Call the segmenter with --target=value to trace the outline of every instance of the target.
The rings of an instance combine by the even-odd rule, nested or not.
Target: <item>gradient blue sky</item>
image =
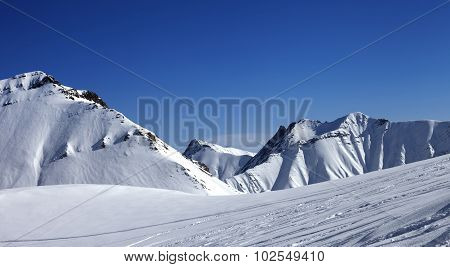
[[[217,97],[259,97],[265,99],[273,95],[439,4],[443,0],[402,1],[217,1],[36,1],[8,0],[11,4],[171,91],[176,95],[197,98],[206,96]],[[349,112],[360,111],[374,117],[384,117],[394,120],[436,119],[450,120],[450,8],[449,4],[288,93],[282,97],[311,97],[313,101],[308,117],[321,120],[331,120]],[[1,61],[0,77],[6,78],[15,74],[35,70],[42,70],[51,74],[66,85],[93,90],[105,99],[108,104],[134,120],[137,114],[136,101],[137,96],[163,97],[167,95],[92,53],[0,3]]]

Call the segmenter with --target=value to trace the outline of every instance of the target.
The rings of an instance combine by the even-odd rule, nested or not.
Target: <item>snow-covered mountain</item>
[[[0,189],[29,186],[67,184],[118,184],[176,190],[199,194],[229,194],[235,192],[228,185],[213,177],[193,162],[162,141],[153,133],[128,120],[124,115],[108,107],[105,102],[94,93],[88,91],[76,90],[61,84],[51,76],[39,71],[18,75],[0,82],[0,127],[2,131],[0,138]]]
[[[255,154],[250,152],[228,147],[223,147],[219,145],[210,143],[200,140],[195,139],[191,141],[183,154],[186,157],[205,164],[212,175],[224,181],[226,179],[231,177],[251,159]]]
[[[347,177],[388,168],[427,159],[446,154],[450,152],[450,122],[427,121],[393,122],[383,119],[373,119],[361,113],[353,113],[332,122],[322,122],[311,120],[303,120],[291,124],[286,128],[282,126],[270,141],[244,166],[238,171],[236,175],[226,181],[243,192],[258,192],[291,188]]]

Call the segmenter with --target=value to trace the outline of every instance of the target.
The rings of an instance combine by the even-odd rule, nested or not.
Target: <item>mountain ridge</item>
[[[356,175],[393,167],[446,154],[450,152],[450,122],[443,122],[432,120],[427,120],[404,122],[391,122],[385,119],[375,119],[359,112],[346,115],[331,122],[322,122],[315,120],[301,120],[286,127],[282,126],[258,153],[236,172],[234,177],[227,179],[227,182],[242,191],[252,193],[297,187]]]
[[[233,148],[224,147],[199,140],[192,140],[183,155],[158,138],[156,134],[128,120],[122,113],[110,108],[96,93],[86,90],[79,90],[63,85],[52,76],[40,70],[17,75],[0,81],[0,127],[7,130],[0,138],[0,160],[2,164],[0,188],[75,183],[117,184],[127,177],[138,176],[130,180],[125,179],[129,185],[169,189],[201,194],[235,194],[233,188],[246,193],[252,193],[291,188],[338,179],[406,164],[447,154],[450,150],[450,122],[427,120],[400,122],[372,118],[360,112],[351,113],[330,122],[306,119],[295,122],[286,127],[282,126],[257,154]],[[155,162],[154,166],[147,166],[149,162]],[[132,173],[142,169],[142,173]]]
[[[61,84],[52,76],[40,71],[22,74],[0,81],[0,128],[7,129],[0,137],[0,188],[10,188],[28,186],[67,184],[119,184],[176,190],[196,194],[234,194],[235,190],[213,177],[202,169],[194,162],[186,158],[159,138],[152,132],[132,122],[121,113],[108,107],[104,101],[94,93],[86,90],[77,90]]]
[[[223,181],[233,176],[239,168],[241,168],[249,159],[255,155],[254,153],[230,147],[225,147],[215,144],[209,143],[203,140],[193,139],[189,144],[183,154],[186,157],[204,164],[212,175]]]

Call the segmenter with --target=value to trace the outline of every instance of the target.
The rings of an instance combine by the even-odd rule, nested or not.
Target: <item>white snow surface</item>
[[[229,178],[227,182],[242,192],[256,193],[260,192],[280,190],[314,184],[326,181],[339,179],[428,159],[450,153],[450,122],[429,121],[392,122],[382,119],[373,119],[361,113],[352,113],[332,122],[322,122],[311,120],[302,120],[296,123],[292,123],[288,128],[281,127],[271,140],[243,167],[238,171],[236,176]]]
[[[123,186],[117,186],[111,189],[104,185],[67,185],[20,188],[0,190],[0,245],[5,246],[450,246],[450,156],[446,155],[432,159],[353,177],[283,191],[227,196],[202,196],[173,191]],[[72,208],[87,200],[91,200],[68,212]],[[111,190],[93,198],[107,189]]]
[[[197,140],[195,139],[190,142],[183,155],[196,161],[201,162],[207,166],[210,173],[216,177],[223,181],[234,176],[236,172],[246,164],[255,154],[251,152],[229,147],[223,147],[219,145],[206,142],[207,141]]]
[[[38,71],[18,75],[0,82],[0,128],[4,130],[0,136],[0,189],[21,187],[68,184],[116,184],[177,190],[189,193],[214,195],[235,194],[234,189],[204,171],[196,164],[159,139],[155,134],[130,121],[121,113],[106,107],[98,100],[93,100],[83,95],[86,91],[75,90],[61,84],[43,72]]]

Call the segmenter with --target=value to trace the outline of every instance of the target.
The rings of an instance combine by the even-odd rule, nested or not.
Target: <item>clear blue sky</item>
[[[198,97],[254,97],[267,98],[361,47],[439,4],[443,0],[401,1],[229,1],[37,1],[7,0],[13,5],[134,71],[166,88],[178,96]],[[308,117],[323,120],[330,120],[353,111],[361,111],[373,117],[384,117],[394,120],[436,119],[450,120],[450,8],[449,4],[286,94],[282,97],[312,97],[313,104]],[[92,53],[0,3],[1,61],[0,76],[4,78],[32,70],[42,70],[53,75],[65,84],[77,88],[92,89],[105,99],[107,103],[132,119],[136,118],[136,97],[141,96],[163,97],[165,94]]]

